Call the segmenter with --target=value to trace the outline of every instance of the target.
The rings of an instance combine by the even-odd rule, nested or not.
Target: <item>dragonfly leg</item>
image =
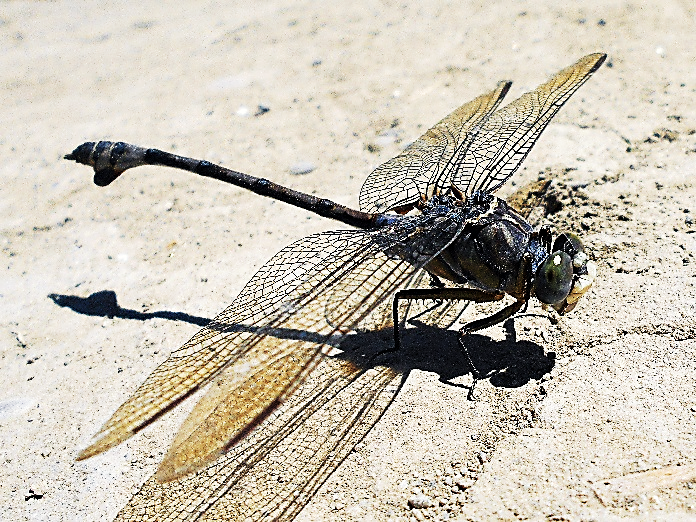
[[[549,225],[543,225],[535,232],[543,248],[546,252],[551,253],[552,243],[552,231]]]
[[[440,298],[441,299],[433,299],[434,304],[428,308],[420,312],[410,319],[413,320],[430,313],[436,309],[444,304],[444,299]],[[445,284],[435,275],[429,274],[431,279],[430,282],[430,288],[445,288]],[[394,319],[398,318],[395,314]],[[406,319],[404,317],[404,322]]]
[[[532,287],[531,283],[532,277],[532,255],[528,252],[524,254],[522,261],[521,280],[520,284],[524,289],[523,297],[524,304],[523,313],[526,313],[531,296]],[[541,230],[546,230],[547,227],[543,226]],[[548,232],[550,238],[550,228]]]
[[[475,302],[488,302],[500,300],[504,297],[504,294],[495,292],[487,292],[482,290],[469,288],[437,288],[419,289],[418,288],[401,290],[396,293],[393,302],[394,346],[395,351],[401,348],[400,330],[398,314],[399,300],[406,300],[431,299],[440,300],[463,300]]]
[[[476,383],[482,379],[481,374],[475,366],[471,358],[463,338],[470,333],[495,325],[504,321],[519,311],[525,303],[525,301],[519,300],[507,306],[490,316],[467,323],[459,332],[459,342],[466,356],[472,372],[473,382],[469,390],[468,396],[468,400],[475,400],[474,392]]]
[[[487,292],[482,290],[470,288],[432,288],[428,289],[407,289],[396,292],[393,304],[394,344],[394,351],[400,349],[400,335],[398,313],[398,300],[430,299],[449,300],[463,300],[473,302],[491,302],[501,300],[505,294],[494,292]],[[461,339],[468,331],[464,333],[460,332],[460,343],[467,358],[474,379],[468,393],[468,399],[473,401],[473,395],[476,382],[480,379],[480,374],[474,365],[464,344]],[[476,326],[481,320],[470,323],[465,327],[472,325]],[[484,325],[473,329],[485,328],[487,325]],[[520,307],[510,313],[512,316]],[[501,312],[510,308],[506,307]],[[448,381],[440,381],[450,384]]]
[[[431,281],[430,282],[431,287],[438,288],[443,288],[446,286],[445,285],[436,275],[428,273],[430,277]]]

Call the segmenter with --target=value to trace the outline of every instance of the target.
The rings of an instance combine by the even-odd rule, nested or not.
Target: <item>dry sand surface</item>
[[[156,468],[190,404],[186,403],[125,443],[98,457],[76,463],[75,457],[101,425],[157,365],[233,299],[243,285],[270,255],[303,235],[339,227],[324,219],[221,183],[161,168],[138,169],[103,190],[93,185],[89,169],[60,159],[82,141],[107,139],[127,141],[206,159],[355,207],[363,178],[454,108],[506,79],[514,80],[510,100],[589,52],[607,51],[609,60],[558,114],[503,195],[546,173],[574,188],[562,209],[548,218],[554,226],[580,232],[599,269],[598,281],[576,310],[554,326],[537,305],[505,326],[491,328],[472,338],[472,357],[499,373],[478,386],[479,401],[466,401],[466,389],[438,381],[442,377],[464,386],[472,381],[454,333],[413,326],[405,337],[413,370],[386,415],[328,479],[298,517],[302,520],[614,520],[696,520],[696,184],[696,8],[691,1],[633,2],[618,1],[561,4],[552,1],[479,3],[251,2],[235,7],[205,3],[11,2],[1,3],[0,206],[4,275],[0,281],[0,514],[2,520],[111,520]],[[407,501],[420,493],[433,500],[434,506],[413,509]],[[98,297],[115,297],[119,307],[95,304]]]

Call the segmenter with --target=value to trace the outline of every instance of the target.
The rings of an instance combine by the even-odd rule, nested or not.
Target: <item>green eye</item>
[[[541,264],[537,270],[534,283],[535,296],[542,302],[548,304],[554,304],[559,302],[567,297],[571,289],[573,281],[573,269],[571,257],[566,253],[561,251],[557,251],[548,256],[546,260]]]
[[[562,251],[567,253],[572,256],[579,252],[583,252],[584,248],[580,239],[574,233],[566,232],[559,235],[554,242],[552,252]]]

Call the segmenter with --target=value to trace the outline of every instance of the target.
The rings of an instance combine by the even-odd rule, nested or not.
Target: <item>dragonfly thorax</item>
[[[560,234],[553,243],[549,229],[536,230],[517,212],[503,200],[487,193],[475,193],[463,203],[459,202],[465,223],[459,235],[434,259],[425,267],[430,273],[458,284],[470,285],[487,291],[504,292],[520,300],[527,300],[530,295],[534,295],[545,305],[549,305],[561,313],[571,311],[579,299],[591,286],[596,272],[595,265],[588,258],[579,239],[572,234]]]
[[[533,231],[531,226],[503,200],[492,195],[481,193],[474,193],[462,206],[465,222],[461,232],[454,241],[433,260],[426,268],[431,273],[459,284],[467,284],[491,291],[502,291],[516,296],[515,284],[523,256],[529,249]],[[534,255],[541,261],[547,253]]]

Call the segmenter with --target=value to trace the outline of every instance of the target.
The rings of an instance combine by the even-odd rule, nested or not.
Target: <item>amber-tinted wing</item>
[[[247,284],[234,303],[154,371],[129,400],[118,409],[97,435],[95,442],[81,453],[80,458],[86,458],[110,448],[131,436],[160,413],[215,377],[210,389],[185,422],[158,471],[159,480],[170,480],[192,472],[209,463],[266,417],[289,396],[323,357],[321,349],[324,344],[336,342],[414,275],[435,255],[451,242],[463,225],[461,215],[452,211],[445,215],[404,218],[396,224],[372,231],[338,231],[309,236],[276,254]],[[350,287],[351,301],[336,301],[332,293]]]
[[[478,191],[493,192],[503,184],[518,168],[552,118],[576,90],[599,68],[606,58],[605,54],[596,53],[584,57],[574,64],[558,73],[545,83],[492,114],[475,133],[471,133],[456,155],[452,159],[436,182],[437,189],[444,190],[454,183],[465,195]]]
[[[500,82],[495,89],[458,108],[434,126],[397,156],[378,167],[368,176],[361,189],[359,200],[361,210],[368,212],[383,212],[417,203],[422,195],[430,197],[427,191],[432,179],[437,178],[455,153],[459,149],[471,130],[482,123],[499,104],[509,89],[511,82]]]
[[[325,358],[293,396],[276,410],[263,425],[205,469],[174,482],[160,483],[152,476],[117,516],[117,521],[189,521],[292,520],[325,481],[377,422],[398,392],[405,376],[385,367],[359,368],[348,361],[336,358]]]
[[[478,190],[493,192],[503,184],[518,168],[557,111],[605,60],[606,55],[597,53],[586,56],[571,66],[559,72],[547,82],[499,110],[493,112],[509,88],[511,82],[501,82],[496,89],[459,108],[436,125],[399,155],[379,167],[369,175],[361,190],[360,205],[363,210],[373,212],[406,209],[422,198],[430,199],[434,194],[446,192],[453,184],[466,196]]]

